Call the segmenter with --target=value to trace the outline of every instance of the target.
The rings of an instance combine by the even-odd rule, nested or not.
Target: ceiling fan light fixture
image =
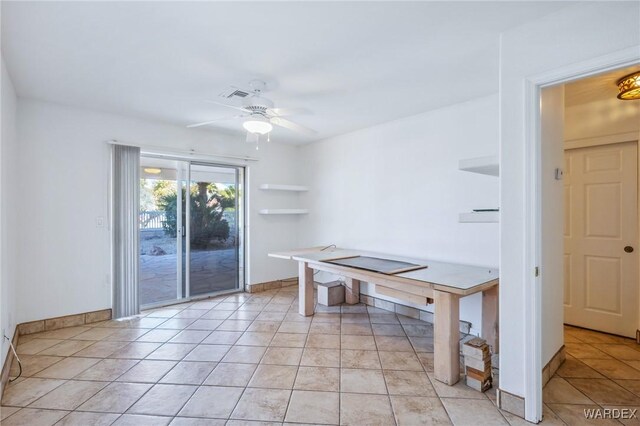
[[[244,120],[243,126],[247,131],[251,133],[263,135],[272,131],[273,127],[271,123],[265,119],[261,119],[254,117],[252,117],[245,121]]]
[[[220,95],[223,99],[242,98],[241,106],[213,100],[205,101],[238,111],[242,113],[233,117],[225,117],[187,125],[190,128],[205,126],[229,119],[243,119],[242,126],[247,132],[247,141],[258,139],[266,134],[268,143],[270,133],[276,126],[281,127],[293,132],[311,135],[316,134],[315,130],[303,126],[283,117],[308,112],[305,108],[274,108],[274,102],[262,95],[267,87],[266,82],[259,80],[252,80],[249,84],[252,90],[243,90],[232,86]]]
[[[617,83],[619,91],[617,98],[623,100],[640,100],[640,71],[627,75],[621,78]]]

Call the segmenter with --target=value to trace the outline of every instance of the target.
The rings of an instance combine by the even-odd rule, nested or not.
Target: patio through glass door
[[[193,162],[148,156],[142,156],[140,177],[140,276],[139,287],[141,307],[159,306],[192,298],[239,290],[243,282],[244,262],[243,250],[244,210],[243,188],[244,168],[232,166]]]

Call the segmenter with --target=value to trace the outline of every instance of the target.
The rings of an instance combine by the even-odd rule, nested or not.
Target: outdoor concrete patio
[[[190,266],[190,284],[192,296],[237,288],[238,278],[238,257],[236,248],[230,248],[207,251],[192,251]],[[176,253],[157,256],[144,254],[140,256],[140,301],[141,305],[173,300],[177,299],[177,264]]]

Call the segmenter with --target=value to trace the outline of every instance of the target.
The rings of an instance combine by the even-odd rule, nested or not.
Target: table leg
[[[493,354],[499,354],[499,310],[498,285],[495,286],[483,291],[482,302],[482,336],[490,346]]]
[[[345,302],[348,304],[355,304],[359,303],[360,285],[360,280],[355,279],[346,277],[345,280]]]
[[[453,385],[459,381],[460,370],[459,359],[459,352],[460,348],[459,340],[460,336],[459,327],[459,296],[450,293],[434,290],[434,297],[435,308],[434,329],[434,374],[436,379],[449,385]]]
[[[305,316],[313,315],[314,311],[314,302],[313,269],[308,266],[308,263],[304,262],[299,262],[299,314]]]

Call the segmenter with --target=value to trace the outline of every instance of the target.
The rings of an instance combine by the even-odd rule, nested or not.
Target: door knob
[[[625,252],[627,253],[631,253],[635,250],[634,249],[632,246],[625,246],[624,249]]]

